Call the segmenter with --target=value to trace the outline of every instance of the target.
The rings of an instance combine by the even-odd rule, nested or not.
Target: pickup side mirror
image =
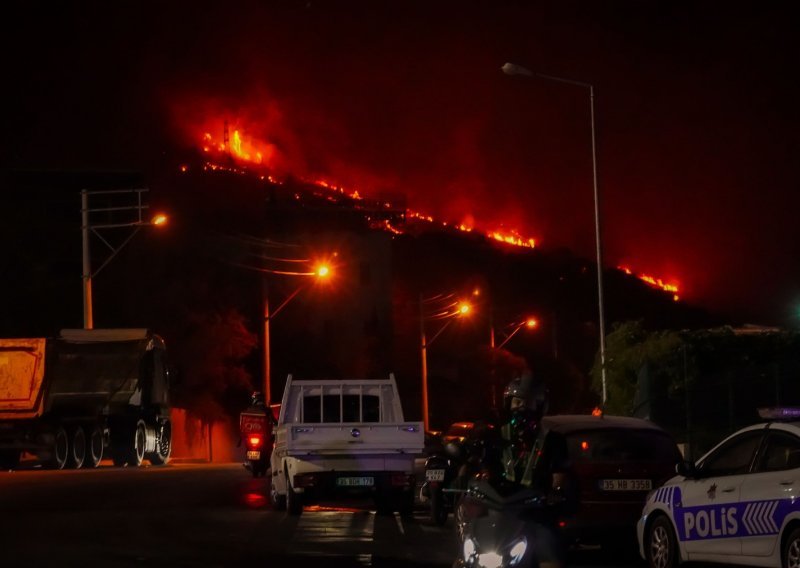
[[[676,464],[675,470],[677,474],[689,478],[700,478],[700,473],[698,469],[693,462],[684,460],[682,460]]]

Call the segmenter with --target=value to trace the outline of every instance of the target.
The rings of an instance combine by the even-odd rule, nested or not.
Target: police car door
[[[792,502],[800,496],[800,437],[773,424],[767,431],[766,441],[756,461],[754,472],[746,477],[741,489],[741,503],[739,507],[740,529],[742,540],[742,554],[752,556],[767,556],[773,553],[778,542],[780,529],[787,514],[793,510]]]
[[[687,553],[691,555],[737,555],[741,554],[740,520],[737,516],[737,505],[740,499],[740,488],[752,466],[756,452],[763,437],[763,429],[745,431],[730,438],[704,458],[699,467],[699,476],[687,479],[681,485],[682,499],[681,507],[675,510],[676,529]]]

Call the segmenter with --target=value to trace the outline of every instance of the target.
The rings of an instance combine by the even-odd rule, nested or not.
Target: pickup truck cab
[[[413,510],[415,485],[414,460],[423,450],[425,433],[421,422],[405,422],[394,376],[390,375],[389,380],[294,380],[290,374],[287,380],[275,433],[275,443],[271,459],[271,495],[277,509],[286,509],[291,514],[300,514],[304,505],[332,499],[341,495],[364,495],[372,497],[378,510],[384,512],[397,510],[407,515]]]

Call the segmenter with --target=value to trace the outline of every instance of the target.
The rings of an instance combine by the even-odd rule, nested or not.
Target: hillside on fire
[[[61,328],[81,326],[81,282],[80,191],[148,187],[149,208],[170,214],[167,227],[141,227],[94,279],[95,327],[149,327],[163,334],[184,377],[180,402],[205,418],[238,412],[249,391],[261,385],[265,296],[270,308],[271,400],[279,398],[287,374],[303,377],[382,377],[394,371],[410,417],[421,416],[421,335],[426,334],[432,426],[489,413],[508,377],[527,364],[550,385],[553,412],[590,410],[597,402],[589,376],[598,345],[597,280],[594,263],[565,249],[547,250],[521,237],[492,234],[434,220],[408,210],[400,199],[367,199],[324,183],[286,177],[279,180],[234,166],[188,161],[153,175],[87,172],[14,173],[3,181],[14,197],[16,214],[2,227],[9,278],[3,282],[4,302],[0,336],[49,336]],[[604,277],[607,325],[636,318],[652,329],[699,329],[725,323],[723,318],[679,300],[675,292],[619,269],[605,268]],[[470,310],[461,317],[442,319],[438,302],[469,302]],[[92,266],[102,266],[110,251],[93,236]],[[331,271],[324,283],[315,277],[314,264],[324,261]],[[107,236],[115,246],[129,237],[130,230]]]

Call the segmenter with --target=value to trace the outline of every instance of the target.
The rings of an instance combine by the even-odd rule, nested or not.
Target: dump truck
[[[170,459],[172,437],[169,398],[170,382],[164,340],[147,329],[63,329],[56,338],[0,339],[0,468],[13,469],[19,465],[21,456],[27,453],[39,459],[44,466],[55,469],[97,467],[104,458],[110,458],[116,466],[138,467],[146,458],[152,465],[165,465]]]
[[[304,505],[332,499],[337,495],[358,494],[372,497],[379,512],[399,510],[401,514],[410,514],[413,510],[415,485],[414,464],[424,447],[424,431],[422,422],[405,422],[394,375],[390,375],[388,379],[298,380],[289,375],[286,383],[275,433],[275,443],[271,458],[271,497],[277,508],[287,510],[289,514],[300,514]]]

